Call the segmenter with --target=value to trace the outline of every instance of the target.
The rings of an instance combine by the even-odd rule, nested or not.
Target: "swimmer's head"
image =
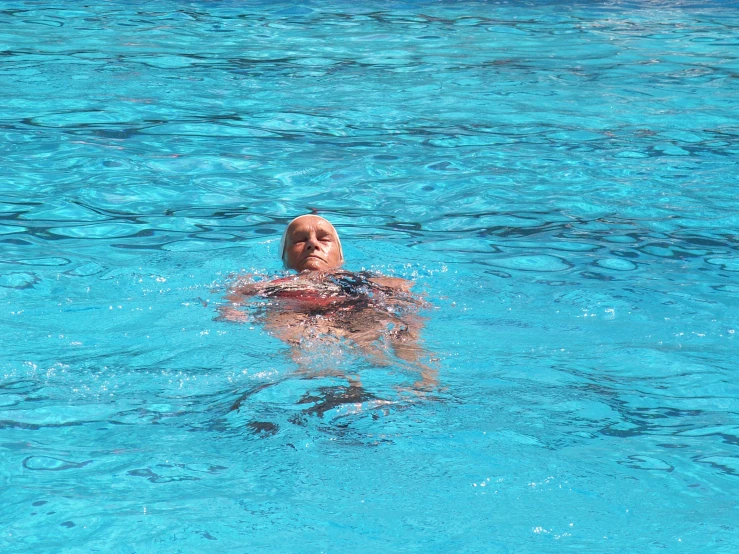
[[[338,234],[332,224],[322,217],[314,215],[302,215],[291,221],[282,237],[280,248],[282,260],[286,268],[300,271],[327,271],[338,269],[344,261],[342,249]]]

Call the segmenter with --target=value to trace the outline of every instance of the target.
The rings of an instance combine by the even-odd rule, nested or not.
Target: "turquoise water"
[[[0,127],[2,132],[0,310],[3,339],[0,373],[0,545],[3,553],[92,552],[467,552],[518,553],[738,552],[739,546],[739,393],[736,364],[739,323],[739,4],[732,2],[310,2],[305,4],[241,2],[110,2],[95,5],[0,1]],[[414,280],[433,307],[426,310],[425,347],[439,359],[439,388],[424,398],[407,390],[417,376],[403,363],[380,368],[345,344],[305,353],[318,372],[328,364],[360,376],[368,396],[358,402],[346,395],[346,379],[297,375],[288,347],[256,325],[214,321],[233,273],[279,274],[278,238],[288,220],[312,208],[333,221],[341,233],[349,270],[369,269]]]

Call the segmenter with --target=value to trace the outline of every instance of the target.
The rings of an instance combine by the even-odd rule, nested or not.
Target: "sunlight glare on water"
[[[0,370],[0,547],[4,553],[107,552],[632,552],[735,553],[739,548],[736,512],[739,493],[739,390],[736,377],[739,282],[739,123],[739,5],[735,2],[288,2],[112,1],[90,5],[0,1],[0,128],[3,160],[0,184],[0,319],[4,336]],[[439,368],[439,386],[425,396],[412,388],[417,376],[408,363],[377,364],[348,343],[311,343],[302,356],[315,373],[298,372],[289,348],[255,321],[239,324],[216,320],[228,287],[239,274],[282,275],[278,240],[288,220],[312,209],[331,220],[340,232],[348,268],[412,279],[428,303],[423,344]],[[329,368],[363,382],[358,392]]]

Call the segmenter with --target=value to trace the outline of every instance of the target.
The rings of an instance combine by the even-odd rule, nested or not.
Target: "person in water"
[[[292,358],[307,372],[316,368],[304,367],[303,348],[307,343],[345,341],[358,348],[363,355],[379,365],[392,364],[391,351],[421,375],[414,385],[415,390],[428,390],[436,386],[436,372],[422,361],[428,356],[419,343],[423,320],[416,312],[427,304],[411,292],[412,282],[403,279],[374,275],[367,272],[352,273],[341,269],[344,259],[342,247],[337,231],[329,221],[317,215],[303,215],[292,220],[283,234],[280,246],[281,256],[286,269],[295,270],[298,274],[269,281],[237,282],[226,298],[228,305],[220,307],[221,319],[237,322],[249,321],[249,315],[240,309],[251,298],[258,300],[253,305],[256,320],[261,322],[270,333],[292,346]],[[323,368],[322,374],[331,373],[331,369]]]

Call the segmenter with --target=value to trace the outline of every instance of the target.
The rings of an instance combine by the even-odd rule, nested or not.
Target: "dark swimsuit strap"
[[[337,293],[346,300],[351,299],[357,301],[369,301],[378,293],[390,296],[395,292],[392,288],[377,284],[371,280],[375,276],[369,271],[355,272],[342,271],[327,275],[326,281],[339,289],[327,292]],[[292,290],[296,292],[307,288],[304,283],[296,282],[294,287],[290,285],[294,278],[283,278],[272,282],[260,290],[259,295],[263,297],[278,297]],[[316,292],[322,292],[320,283],[316,283]]]
[[[375,275],[368,271],[356,272],[358,273],[346,272],[340,272],[330,275],[329,279],[340,287],[342,293],[354,297],[364,295],[372,295],[373,292],[381,292],[387,294],[391,294],[393,289],[376,283],[371,280]]]

